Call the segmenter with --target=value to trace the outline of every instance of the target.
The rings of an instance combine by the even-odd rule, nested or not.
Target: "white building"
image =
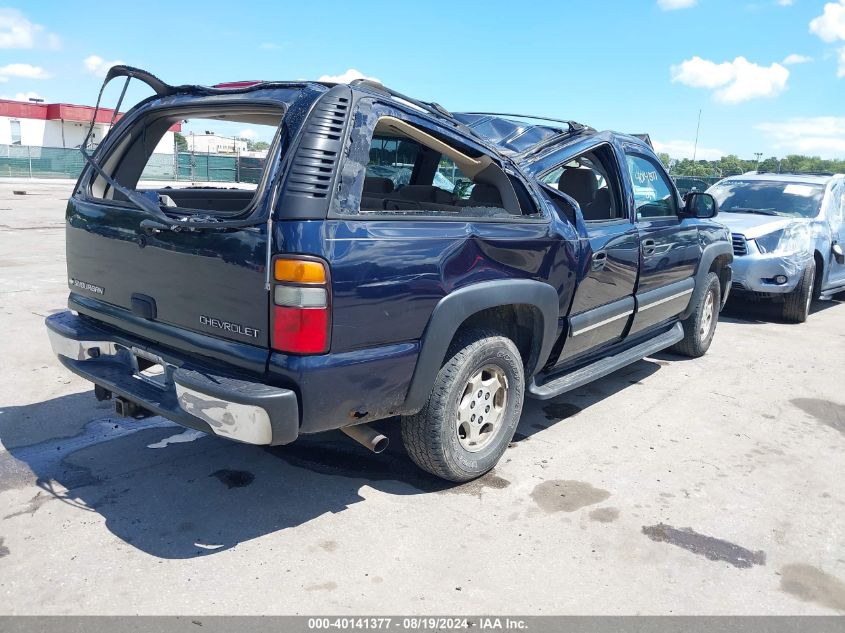
[[[247,151],[247,143],[245,140],[221,136],[211,132],[207,132],[204,134],[198,134],[191,132],[186,137],[188,151],[198,153],[225,153],[240,154]]]
[[[67,148],[77,148],[81,146],[88,131],[94,111],[94,107],[57,103],[53,104],[0,100],[0,145],[10,145]],[[98,144],[107,133],[114,111],[102,108],[98,111],[92,135],[92,144]],[[181,130],[181,124],[175,124],[163,137],[156,148],[155,153],[174,154],[174,134]],[[121,118],[119,113],[115,120]]]

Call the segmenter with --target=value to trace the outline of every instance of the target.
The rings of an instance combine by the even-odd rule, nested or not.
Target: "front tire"
[[[401,424],[403,442],[410,457],[421,468],[441,478],[456,482],[464,482],[477,478],[493,468],[507,448],[517,427],[523,407],[525,380],[521,354],[510,339],[489,331],[468,330],[458,334],[436,379],[428,401],[417,414],[403,417]]]
[[[782,316],[784,320],[793,323],[802,323],[806,321],[809,315],[814,295],[814,290],[816,283],[815,262],[811,262],[805,269],[799,282],[795,289],[784,297],[784,302],[782,306]]]
[[[681,322],[684,330],[684,338],[669,349],[690,358],[697,358],[703,356],[708,350],[714,335],[721,303],[721,288],[719,279],[715,272],[710,272],[705,279],[702,290],[694,294],[693,298],[694,306],[692,314]]]

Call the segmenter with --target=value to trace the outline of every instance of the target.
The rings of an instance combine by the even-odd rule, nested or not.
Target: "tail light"
[[[328,352],[330,339],[330,289],[327,265],[322,261],[315,258],[299,256],[274,259],[274,274],[271,346],[278,351],[297,354],[319,354]]]

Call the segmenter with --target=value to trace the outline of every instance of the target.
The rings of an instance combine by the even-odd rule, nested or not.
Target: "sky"
[[[171,84],[208,84],[245,79],[341,79],[365,75],[416,98],[435,101],[453,111],[477,110],[511,112],[577,120],[600,129],[650,134],[657,149],[677,158],[692,157],[698,117],[701,111],[697,158],[714,159],[731,152],[745,158],[796,153],[845,158],[845,0],[594,0],[446,2],[349,1],[291,2],[147,1],[142,4],[46,0],[5,4],[0,0],[0,98],[24,99],[34,95],[50,102],[93,104],[105,70],[115,61],[145,68]],[[114,105],[118,90],[113,83],[105,105]],[[241,133],[233,127],[219,133]],[[256,139],[266,135],[254,129]]]

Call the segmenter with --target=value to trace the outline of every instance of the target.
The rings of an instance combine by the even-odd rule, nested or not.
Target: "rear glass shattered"
[[[171,87],[142,70],[115,66],[106,78],[97,103],[99,109],[106,84],[115,77],[125,77],[112,119],[113,131],[97,145],[93,118],[86,141],[80,149],[91,167],[81,180],[81,192],[93,199],[107,200],[112,204],[128,204],[148,213],[152,219],[167,226],[189,220],[196,229],[203,222],[212,224],[255,217],[271,171],[278,166],[289,136],[286,115],[309,88],[302,85],[262,84],[254,89],[229,90],[191,86]],[[118,115],[131,79],[136,79],[153,89],[154,95],[142,100],[124,115]],[[294,117],[301,121],[301,112]]]

